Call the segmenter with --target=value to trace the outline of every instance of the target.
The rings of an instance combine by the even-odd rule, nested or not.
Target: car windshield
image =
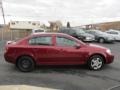
[[[86,32],[84,30],[80,29],[75,29],[76,33],[79,34],[84,34]]]
[[[44,32],[44,30],[35,30],[35,33],[40,32]]]
[[[96,33],[101,34],[106,34],[104,32],[97,30]]]

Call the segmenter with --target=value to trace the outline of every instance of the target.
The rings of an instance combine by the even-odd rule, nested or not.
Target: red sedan
[[[6,45],[6,49],[4,55],[4,57],[6,61],[17,65],[15,66],[21,71],[25,72],[32,71],[35,67],[37,65],[76,65],[87,64],[89,68],[93,70],[97,70],[101,69],[104,65],[104,64],[108,64],[113,62],[114,57],[111,53],[110,49],[104,48],[104,47],[92,44],[86,44],[75,38],[66,34],[58,33],[44,33],[40,34],[34,34],[24,38],[23,39],[13,43],[8,43],[10,44]]]

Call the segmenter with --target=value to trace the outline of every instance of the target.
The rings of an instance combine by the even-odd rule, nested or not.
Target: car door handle
[[[60,51],[63,51],[63,49],[60,49]]]
[[[62,52],[65,50],[61,49],[59,50]]]

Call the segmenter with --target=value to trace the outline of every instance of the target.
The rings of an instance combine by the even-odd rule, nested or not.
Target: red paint
[[[26,55],[31,57],[37,63],[35,64],[42,65],[71,65],[86,64],[88,59],[93,55],[98,54],[103,56],[105,59],[106,64],[112,63],[113,61],[114,56],[106,52],[107,48],[101,47],[100,47],[93,45],[86,44],[77,39],[65,34],[53,33],[46,33],[42,34],[38,34],[29,36],[19,41],[14,44],[12,44],[6,45],[6,50],[4,54],[5,60],[8,62],[13,63],[15,64],[17,60],[20,56]],[[37,37],[35,36],[51,36],[52,38],[52,44],[51,46],[37,45],[31,45],[27,42],[33,37]],[[77,42],[80,46],[80,48],[78,49],[74,47],[70,46],[65,47],[61,46],[57,46],[56,43],[56,36],[67,37],[65,38],[71,39]]]

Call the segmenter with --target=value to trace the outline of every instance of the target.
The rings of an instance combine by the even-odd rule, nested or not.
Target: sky
[[[24,21],[28,20],[33,21],[40,21],[47,24],[48,20],[49,21],[61,20],[63,24],[66,24],[67,20],[68,21],[72,24],[70,25],[76,26],[93,23],[105,22],[114,21],[120,21],[120,0],[2,0],[3,6],[4,11],[5,15],[6,22],[17,20],[20,21]],[[1,16],[0,19],[0,23],[3,23],[3,20]],[[2,15],[1,13],[0,16]]]

